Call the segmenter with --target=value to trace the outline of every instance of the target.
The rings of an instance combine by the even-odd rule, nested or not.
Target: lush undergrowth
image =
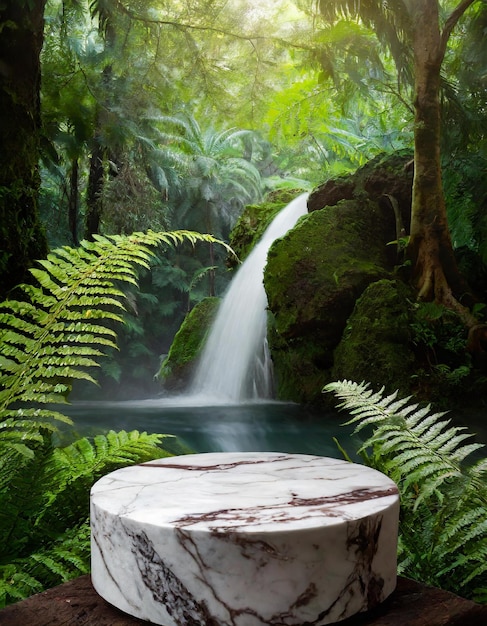
[[[171,437],[137,432],[112,432],[89,439],[84,437],[66,446],[57,445],[57,423],[70,420],[51,406],[66,403],[74,380],[95,380],[90,371],[97,366],[105,348],[116,346],[116,325],[122,321],[124,294],[119,284],[137,282],[137,266],[145,267],[155,247],[174,244],[184,239],[209,241],[213,238],[185,232],[140,234],[97,239],[74,249],[65,247],[54,251],[33,273],[38,284],[23,286],[24,299],[0,302],[0,537],[2,548],[0,559],[0,606],[15,601],[89,571],[89,488],[98,477],[118,467],[180,452]],[[466,460],[478,455],[480,445],[464,442],[469,435],[450,425],[442,414],[383,393],[373,393],[367,385],[345,382],[332,383],[325,388],[340,397],[342,407],[350,411],[357,430],[368,434],[360,451],[366,463],[388,474],[400,486],[401,502],[399,572],[485,603],[487,599],[487,459]]]
[[[109,432],[91,439],[83,438],[63,447],[57,445],[58,422],[71,422],[62,412],[51,407],[66,403],[74,380],[96,381],[91,373],[107,348],[116,348],[116,327],[122,320],[125,296],[121,285],[137,283],[137,268],[147,267],[156,248],[186,241],[216,241],[211,237],[184,231],[165,233],[135,233],[129,236],[98,237],[92,242],[85,241],[76,249],[65,247],[54,250],[38,269],[31,270],[37,284],[21,286],[25,298],[0,302],[0,546],[0,607],[87,572],[89,568],[89,493],[91,485],[102,475],[119,467],[169,455],[179,450],[171,437],[134,431]]]
[[[422,407],[406,398],[400,399],[397,394],[387,395],[382,391],[374,393],[368,384],[343,381],[326,385],[325,391],[333,392],[341,401],[340,407],[350,412],[352,417],[346,424],[356,424],[355,432],[367,435],[359,451],[366,464],[383,472],[395,481],[400,491],[401,505],[399,543],[399,574],[442,588],[483,603],[487,602],[487,460],[478,454],[483,445],[465,442],[473,436],[461,428],[452,426],[443,413],[432,412],[430,406]]]

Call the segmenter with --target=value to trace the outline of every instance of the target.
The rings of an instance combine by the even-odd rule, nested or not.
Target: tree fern
[[[89,370],[97,366],[104,349],[116,347],[115,323],[121,322],[125,295],[118,285],[122,283],[137,284],[137,268],[148,268],[150,258],[159,246],[176,244],[184,240],[216,242],[212,236],[183,231],[137,233],[127,236],[96,237],[92,242],[85,241],[76,249],[65,247],[55,250],[32,271],[36,284],[22,286],[26,300],[11,300],[0,303],[0,542],[2,549],[0,560],[0,604],[14,601],[88,571],[89,551],[88,507],[90,485],[103,474],[123,465],[142,462],[170,454],[167,436],[125,431],[81,439],[65,447],[55,447],[54,440],[58,421],[71,422],[62,412],[51,409],[53,404],[66,404],[73,380],[82,379],[96,382]]]
[[[422,407],[406,398],[397,398],[397,393],[385,395],[383,390],[374,393],[367,384],[342,381],[326,385],[325,391],[333,392],[341,400],[340,407],[350,412],[352,416],[347,424],[356,424],[355,432],[368,433],[359,451],[367,464],[389,475],[398,485],[401,494],[402,508],[400,524],[399,559],[399,571],[420,580],[481,601],[487,601],[487,458],[477,458],[481,444],[465,442],[472,436],[443,417],[445,413],[433,413],[430,406]]]

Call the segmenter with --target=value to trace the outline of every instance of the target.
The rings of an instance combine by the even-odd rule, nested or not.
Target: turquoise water
[[[177,451],[208,452],[229,451],[272,451],[308,454],[343,458],[335,441],[334,437],[354,460],[359,460],[355,453],[362,443],[358,435],[352,435],[352,428],[344,425],[349,416],[344,412],[322,412],[295,404],[274,402],[253,402],[229,405],[187,405],[188,398],[118,402],[76,402],[61,409],[74,420],[74,429],[76,436],[89,436],[109,430],[135,430],[172,435],[178,439],[171,448]],[[486,421],[482,414],[467,418],[451,418],[456,425],[467,427],[468,431],[476,435],[474,441],[487,444],[487,432]],[[485,447],[478,455],[485,456],[487,452]]]
[[[233,405],[201,406],[185,406],[165,400],[148,400],[123,402],[77,402],[62,409],[74,420],[76,433],[81,436],[90,435],[109,430],[134,430],[174,435],[181,445],[195,452],[232,451],[274,451],[309,454],[343,458],[333,438],[337,438],[351,456],[361,443],[357,438],[351,438],[351,428],[340,425],[347,419],[345,414],[319,412],[294,404],[271,402],[263,402]]]

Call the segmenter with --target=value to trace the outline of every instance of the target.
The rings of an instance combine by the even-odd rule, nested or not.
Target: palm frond
[[[363,0],[359,2],[352,0],[317,0],[316,5],[319,13],[325,20],[332,22],[341,18],[360,18],[365,26],[375,31],[377,37],[381,44],[390,50],[399,73],[404,76],[410,81],[412,80],[411,65],[411,48],[410,43],[412,35],[412,21],[415,17],[404,0],[391,0],[387,3],[380,0]]]

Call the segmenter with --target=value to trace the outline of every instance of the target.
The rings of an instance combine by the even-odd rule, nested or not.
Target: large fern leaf
[[[16,433],[20,433],[19,438],[27,431],[26,420],[33,421],[33,432],[41,428],[52,428],[52,418],[68,421],[61,413],[40,410],[39,405],[66,402],[73,380],[84,379],[96,382],[88,370],[97,366],[105,348],[116,347],[116,333],[110,325],[122,321],[124,293],[115,286],[119,281],[136,285],[138,268],[148,268],[150,259],[160,245],[172,245],[187,240],[194,244],[198,241],[216,242],[212,236],[183,231],[157,233],[149,231],[125,236],[95,237],[95,241],[83,241],[79,248],[64,247],[55,250],[32,271],[39,285],[23,285],[26,301],[10,300],[0,303],[0,447],[7,436],[6,445],[11,445]],[[27,453],[28,443],[19,452]]]
[[[122,282],[136,284],[138,267],[149,267],[149,259],[159,246],[176,244],[188,240],[193,244],[198,241],[217,242],[212,236],[182,231],[168,233],[137,233],[128,236],[96,237],[94,242],[84,242],[76,249],[66,247],[55,250],[33,272],[37,285],[23,285],[25,301],[16,300],[0,303],[0,544],[2,548],[0,563],[0,604],[16,600],[88,571],[89,544],[88,509],[90,485],[102,474],[118,467],[168,455],[165,436],[123,431],[96,436],[93,441],[82,439],[64,448],[55,448],[53,441],[57,421],[71,421],[59,411],[54,411],[50,405],[66,403],[74,379],[95,380],[87,370],[96,366],[106,347],[116,347],[116,333],[112,326],[122,320],[124,293],[116,286]]]
[[[396,393],[386,395],[383,389],[374,393],[368,384],[341,381],[328,384],[324,391],[333,392],[340,401],[339,407],[350,412],[352,416],[346,424],[355,424],[355,431],[367,434],[360,450],[365,462],[390,476],[398,485],[401,495],[401,508],[399,566],[401,572],[427,583],[433,584],[479,600],[487,600],[487,459],[472,460],[483,446],[477,443],[466,442],[472,435],[451,424],[451,420],[444,419],[445,413],[433,412],[430,406],[422,407],[406,398],[398,399]]]
[[[83,438],[63,448],[52,447],[50,438],[46,437],[42,446],[38,445],[33,458],[22,469],[18,469],[7,490],[0,494],[0,542],[3,547],[0,568],[0,603],[18,600],[46,588],[60,583],[89,571],[89,494],[91,486],[102,475],[120,467],[171,455],[163,443],[172,436],[123,431],[117,432],[111,431],[104,435],[97,435],[93,440]],[[2,583],[2,575],[10,580],[10,588],[6,579]]]
[[[89,572],[90,546],[90,528],[88,519],[84,520],[53,539],[47,538],[45,542],[38,544],[38,549],[26,556],[20,555],[10,563],[0,566],[0,608],[11,602],[21,600],[48,587],[54,586],[73,578]]]

